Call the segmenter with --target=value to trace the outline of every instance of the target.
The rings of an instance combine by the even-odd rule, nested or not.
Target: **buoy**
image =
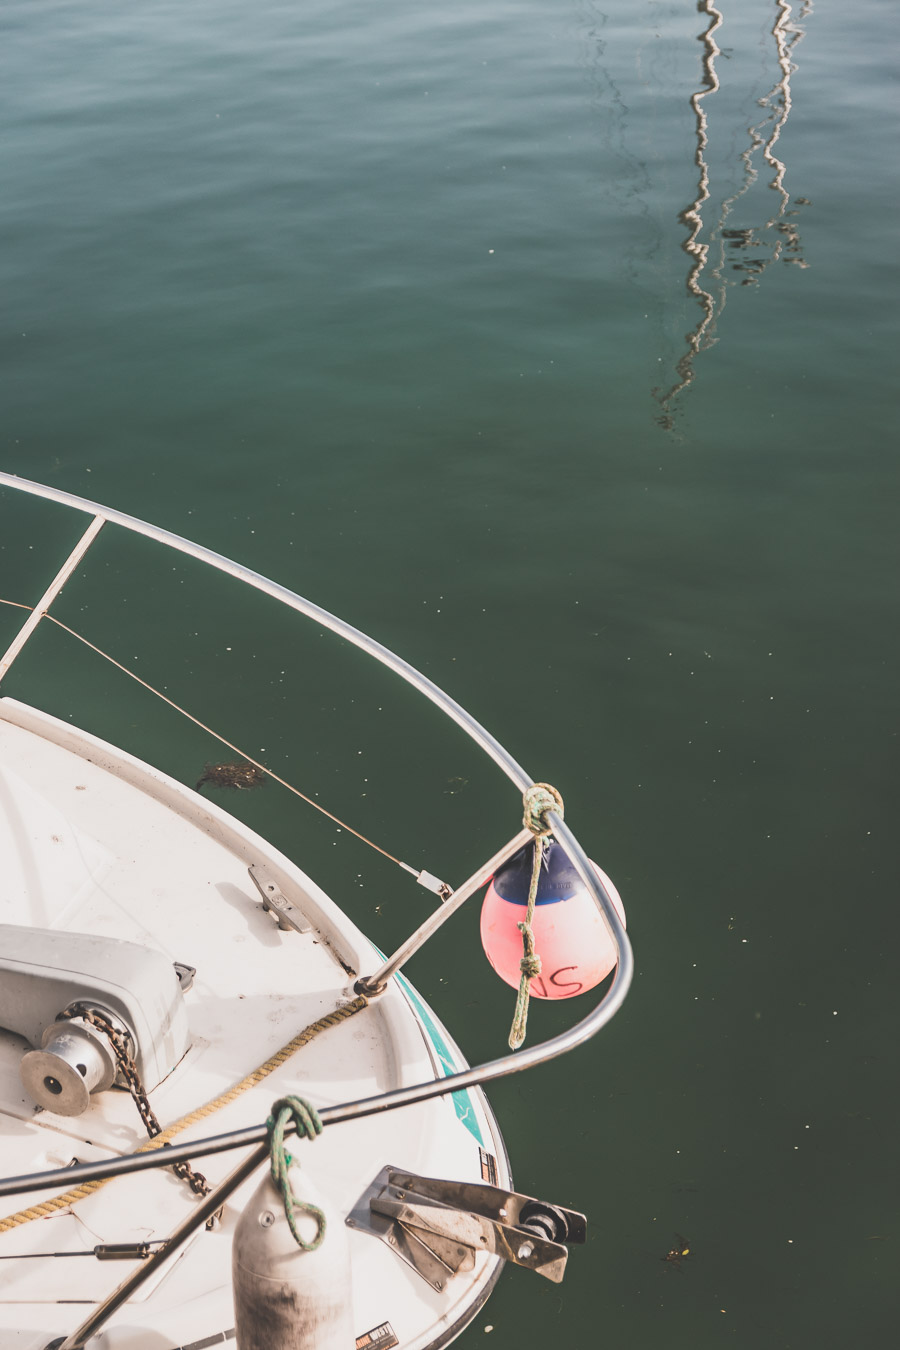
[[[232,1251],[232,1272],[237,1350],[346,1350],[354,1345],[349,1237],[343,1214],[317,1194],[307,1171],[294,1164],[288,1172],[294,1194],[302,1201],[316,1205],[326,1215],[326,1233],[318,1249],[306,1251],[297,1246],[286,1217],[283,1199],[268,1173],[244,1209],[235,1230]],[[317,1218],[301,1209],[295,1211],[296,1225],[304,1241],[313,1242],[318,1231]]]
[[[596,904],[560,845],[553,840],[545,844],[532,926],[536,952],[541,961],[541,973],[531,980],[530,992],[533,997],[554,1000],[569,998],[596,987],[616,965],[616,949]],[[485,894],[481,916],[481,941],[489,962],[500,977],[513,988],[519,989],[523,939],[517,924],[524,920],[532,873],[533,845],[528,843],[497,871]],[[606,888],[624,926],[625,912],[617,889],[601,868],[592,864]]]

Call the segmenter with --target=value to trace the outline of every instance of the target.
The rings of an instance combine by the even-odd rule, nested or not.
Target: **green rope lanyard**
[[[272,1179],[281,1194],[287,1220],[296,1243],[304,1251],[315,1251],[322,1243],[326,1230],[326,1216],[318,1206],[297,1199],[293,1192],[288,1174],[293,1159],[284,1146],[285,1129],[290,1121],[294,1121],[298,1138],[313,1139],[322,1132],[323,1126],[317,1111],[305,1099],[295,1096],[285,1096],[274,1103],[267,1124]],[[295,1209],[314,1216],[317,1222],[317,1235],[311,1242],[304,1241],[298,1231],[295,1218]]]
[[[544,848],[544,840],[551,832],[548,820],[548,812],[553,811],[563,817],[564,807],[562,797],[556,789],[546,783],[534,783],[523,795],[524,810],[523,825],[534,834],[533,863],[525,920],[516,924],[523,936],[523,956],[520,962],[520,980],[514,1016],[508,1042],[511,1050],[517,1050],[525,1042],[531,980],[541,972],[541,959],[536,951],[532,925]]]

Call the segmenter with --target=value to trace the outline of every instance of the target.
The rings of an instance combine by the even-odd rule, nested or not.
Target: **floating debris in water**
[[[215,765],[207,763],[203,774],[196,784],[195,790],[199,790],[205,782],[217,787],[240,789],[259,787],[265,782],[264,771],[253,764],[246,762],[229,762]]]
[[[672,1248],[660,1259],[674,1269],[681,1271],[683,1261],[687,1259],[691,1253],[690,1243],[679,1235],[675,1235],[678,1237],[678,1245]]]

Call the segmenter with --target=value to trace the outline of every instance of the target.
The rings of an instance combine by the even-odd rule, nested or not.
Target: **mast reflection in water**
[[[696,324],[685,336],[686,349],[676,364],[676,379],[667,390],[653,390],[661,409],[657,421],[667,430],[674,429],[677,396],[694,380],[696,356],[715,342],[717,323],[725,307],[729,285],[756,286],[762,274],[778,260],[803,269],[809,265],[803,256],[797,209],[789,210],[792,199],[785,185],[786,165],[774,152],[792,108],[791,77],[798,70],[791,53],[805,35],[805,29],[792,19],[792,6],[785,0],[775,0],[776,14],[772,29],[779,77],[768,92],[756,101],[768,113],[747,128],[749,144],[740,154],[743,172],[740,188],[722,201],[716,224],[703,243],[703,207],[711,200],[708,156],[711,97],[721,89],[715,61],[724,54],[717,41],[724,24],[724,16],[711,0],[699,0],[698,9],[711,20],[698,39],[703,45],[700,88],[689,97],[697,128],[694,161],[698,171],[697,191],[693,200],[677,216],[689,231],[681,246],[691,260],[685,287],[701,311]],[[774,173],[767,185],[777,196],[774,212],[760,225],[725,227],[737,203],[746,195],[760,174],[753,161],[761,147],[763,159]],[[812,0],[804,0],[797,17],[801,21],[813,12]],[[716,260],[705,286],[702,279],[712,252]],[[794,208],[810,204],[804,197],[793,198]],[[729,278],[728,270],[742,274],[739,278]],[[764,237],[769,230],[775,234],[768,240]]]

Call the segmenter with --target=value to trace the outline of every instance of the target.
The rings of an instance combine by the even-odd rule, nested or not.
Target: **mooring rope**
[[[292,1189],[289,1172],[293,1159],[284,1146],[284,1134],[288,1123],[293,1119],[298,1139],[315,1139],[322,1131],[323,1125],[317,1111],[304,1099],[297,1096],[287,1096],[276,1100],[267,1121],[272,1179],[282,1198],[286,1217],[296,1243],[303,1251],[314,1251],[321,1245],[326,1233],[326,1216],[318,1206],[298,1199]],[[315,1217],[317,1224],[317,1234],[309,1243],[301,1237],[296,1225],[297,1210]]]
[[[532,873],[524,921],[516,924],[523,936],[523,956],[520,962],[520,980],[514,1016],[508,1042],[511,1049],[516,1051],[525,1042],[531,980],[541,973],[541,959],[536,950],[532,927],[541,867],[543,860],[544,840],[551,832],[547,814],[553,810],[562,817],[564,813],[563,799],[558,791],[548,783],[534,783],[523,795],[523,824],[534,836]]]

